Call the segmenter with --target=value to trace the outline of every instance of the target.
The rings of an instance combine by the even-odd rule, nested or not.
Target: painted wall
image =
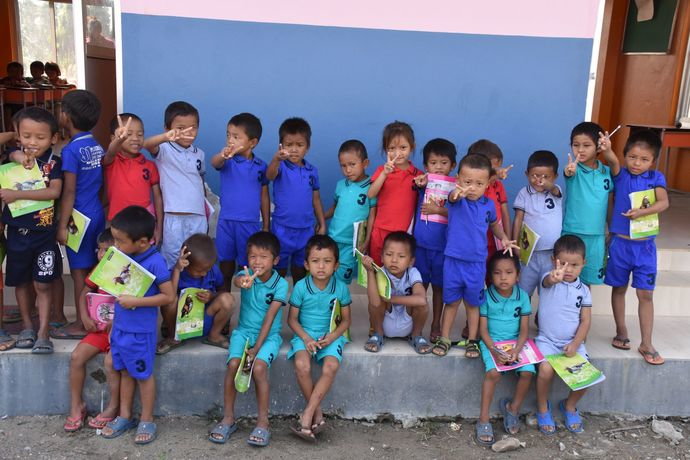
[[[384,124],[397,119],[411,123],[415,130],[419,150],[413,161],[421,167],[421,147],[432,137],[446,137],[455,143],[462,154],[475,139],[488,138],[502,146],[507,162],[516,166],[506,185],[511,199],[525,182],[523,173],[528,155],[536,149],[552,149],[565,162],[570,128],[584,117],[589,68],[598,0],[534,0],[519,2],[493,0],[481,2],[437,0],[433,9],[419,10],[419,2],[386,0],[341,2],[325,5],[317,0],[245,2],[198,1],[164,0],[122,0],[124,109],[141,115],[149,135],[162,130],[163,108],[172,100],[185,99],[201,110],[201,128],[197,143],[210,157],[223,147],[227,120],[234,114],[249,110],[261,119],[265,132],[255,152],[268,162],[278,146],[277,128],[285,117],[302,116],[310,122],[314,133],[308,159],[319,167],[324,205],[330,206],[336,181],[341,178],[337,163],[337,148],[347,138],[359,138],[366,144],[375,166],[382,163],[380,137]],[[207,181],[218,191],[218,173],[210,170]]]

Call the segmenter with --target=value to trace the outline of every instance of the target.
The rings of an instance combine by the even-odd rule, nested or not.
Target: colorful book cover
[[[502,372],[511,370],[530,364],[536,364],[545,360],[545,358],[532,339],[528,339],[525,343],[519,355],[518,361],[504,364],[497,362],[493,353],[491,355],[497,370]],[[500,355],[506,354],[515,347],[517,340],[506,340],[504,341],[494,342],[494,350]]]
[[[23,165],[14,162],[0,166],[0,188],[9,189],[20,191],[39,190],[46,188],[45,180],[36,162],[32,169],[26,169]],[[9,209],[12,217],[17,217],[44,209],[53,206],[53,200],[35,201],[37,200],[18,200],[8,204]]]
[[[204,323],[204,314],[205,304],[197,298],[197,293],[206,291],[204,289],[194,288],[186,288],[181,291],[178,298],[177,311],[175,334],[175,340],[183,340],[195,337],[199,337],[203,335]]]
[[[435,174],[428,174],[427,177],[428,181],[424,195],[424,203],[435,203],[437,206],[444,207],[450,192],[454,190],[456,181],[453,177]],[[421,217],[423,221],[447,224],[449,219],[445,216],[437,214],[422,214]]]
[[[116,300],[114,296],[106,294],[92,293],[86,293],[87,311],[90,318],[94,320],[99,331],[105,330],[108,324],[112,322],[114,317],[114,305]]]
[[[391,281],[381,267],[377,266],[376,264],[372,264],[375,269],[379,295],[389,301],[391,297]],[[362,264],[362,257],[364,256],[360,251],[355,248],[355,253],[357,260],[358,269],[357,276],[357,283],[361,286],[367,288],[367,274],[366,270]]]
[[[353,223],[353,251],[362,247],[366,239],[367,221],[366,220]]]
[[[659,217],[657,213],[646,215],[647,216],[640,217],[630,222],[630,238],[633,239],[643,238],[659,234]],[[655,191],[652,189],[635,192],[629,194],[632,209],[644,209],[653,205],[656,201]]]
[[[69,219],[67,227],[67,246],[76,252],[78,252],[87,229],[90,224],[91,219],[77,210],[78,209],[74,209]]]
[[[329,332],[334,333],[342,321],[342,309],[340,301],[336,298],[331,304],[331,316]],[[349,342],[351,341],[351,337],[349,329],[348,329],[343,333],[343,337]]]
[[[250,348],[249,339],[246,339],[245,346],[234,380],[235,387],[238,392],[243,393],[247,391],[251,383],[251,378],[253,370],[254,360],[248,359],[247,352]]]
[[[524,266],[528,265],[538,241],[541,237],[540,235],[530,228],[527,224],[523,223],[521,227],[519,241],[517,242],[520,249],[520,261]]]
[[[568,357],[563,354],[546,355],[546,358],[559,376],[571,390],[577,391],[599,383],[605,380],[604,374],[578,353],[571,357]]]
[[[155,276],[122,252],[112,246],[106,251],[104,256],[92,272],[89,278],[92,282],[108,293],[115,296],[126,295],[131,295],[137,297],[143,297],[155,280]]]

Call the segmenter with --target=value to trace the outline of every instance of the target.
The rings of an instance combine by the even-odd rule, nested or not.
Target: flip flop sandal
[[[435,342],[433,347],[431,351],[435,356],[443,357],[447,355],[451,347],[451,342],[448,338],[442,337]]]
[[[480,357],[479,340],[468,340],[465,349],[465,357],[471,359],[476,359]]]
[[[25,329],[20,332],[17,339],[16,344],[16,348],[22,349],[26,349],[33,348],[35,343],[37,339],[37,336],[35,331],[31,329]]]
[[[31,351],[32,354],[52,354],[54,351],[54,347],[52,341],[45,339],[41,338],[36,340],[33,347]]]
[[[114,417],[104,417],[99,413],[96,417],[92,417],[88,422],[88,425],[90,428],[102,430],[106,425],[114,420]]]
[[[477,422],[475,427],[476,437],[476,442],[483,446],[488,447],[493,445],[495,441],[493,429],[490,423],[485,423]],[[481,438],[488,436],[492,438],[488,441]]]
[[[510,435],[516,435],[519,431],[520,424],[519,415],[511,413],[508,409],[508,404],[512,403],[512,399],[506,398],[502,398],[499,402],[499,407],[501,412],[503,416],[503,424],[505,432]],[[517,428],[514,432],[511,430]]]
[[[629,344],[630,344],[630,339],[628,338],[624,338],[617,336],[612,339],[611,347],[622,350],[630,350],[631,348]]]
[[[326,423],[325,419],[321,419],[319,422],[312,425],[311,430],[314,435],[317,435],[324,431],[326,427]]]
[[[554,435],[556,432],[556,424],[552,416],[551,410],[551,406],[549,402],[547,402],[547,412],[543,413],[537,412],[537,418],[538,428],[541,433],[550,436]],[[545,427],[553,427],[553,431],[547,431]]]
[[[137,427],[135,438],[135,444],[139,445],[143,445],[152,443],[157,437],[157,425],[153,422],[140,422]],[[142,440],[138,440],[137,437],[141,435],[148,435],[148,438]]]
[[[314,443],[317,441],[315,435],[312,430],[308,427],[302,426],[300,424],[296,424],[290,427],[292,434],[307,442]]]
[[[269,430],[259,427],[255,427],[250,434],[249,438],[247,440],[247,444],[258,447],[265,447],[269,445],[271,435]],[[257,440],[251,439],[253,437],[259,439]]]
[[[229,346],[229,341],[230,340],[226,339],[219,341],[213,341],[208,338],[206,338],[202,340],[203,344],[217,347],[222,349],[227,350]]]
[[[15,339],[12,338],[6,330],[0,328],[0,352],[9,350],[15,347],[16,343]]]
[[[138,419],[134,419],[130,420],[119,416],[112,421],[106,424],[105,428],[109,428],[114,431],[109,435],[101,433],[101,436],[107,439],[113,439],[118,437],[130,430],[138,426]]]
[[[581,433],[584,431],[583,422],[577,409],[573,412],[567,411],[565,407],[565,399],[559,402],[559,408],[564,417],[564,423],[567,429],[572,433]],[[578,428],[573,428],[573,425],[579,425]]]
[[[49,326],[52,328],[57,329],[61,328],[67,325],[69,323],[61,322],[49,322]]]
[[[665,363],[664,358],[660,356],[659,352],[657,351],[654,352],[644,351],[638,348],[638,351],[643,357],[646,362],[651,365],[661,365]]]
[[[5,312],[2,321],[6,324],[18,323],[22,321],[21,315],[17,306],[14,310],[9,310],[9,306],[5,305]]]
[[[218,423],[209,434],[208,439],[212,442],[218,444],[225,444],[229,438],[238,428],[237,423],[230,424],[226,424]]]
[[[423,355],[430,353],[432,348],[431,344],[422,336],[415,336],[408,339],[409,344],[412,346],[416,353]]]
[[[73,433],[80,430],[83,426],[87,415],[85,406],[81,411],[80,416],[76,418],[67,417],[65,422],[63,426],[64,431],[68,433]]]
[[[82,333],[77,333],[75,334],[67,332],[67,328],[76,323],[73,322],[59,328],[51,329],[49,332],[50,337],[54,339],[61,340],[81,340],[86,336],[86,332]]]
[[[183,345],[183,341],[176,341],[169,339],[165,339],[157,344],[155,355],[163,355]]]
[[[364,346],[364,349],[369,352],[374,353],[378,353],[381,349],[383,345],[383,338],[379,334],[375,333],[369,337]],[[371,347],[366,347],[369,345]]]

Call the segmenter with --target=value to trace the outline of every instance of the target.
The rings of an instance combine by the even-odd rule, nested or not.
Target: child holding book
[[[259,447],[266,447],[270,441],[270,435],[268,414],[270,401],[268,373],[271,363],[277,358],[282,341],[281,334],[282,306],[287,303],[288,284],[273,267],[279,262],[280,246],[278,238],[271,233],[262,231],[250,236],[247,242],[248,267],[240,271],[234,279],[235,286],[241,290],[241,301],[239,323],[231,335],[224,386],[224,416],[220,423],[215,426],[209,435],[209,441],[223,445],[238,428],[235,417],[234,408],[237,393],[234,380],[247,344],[251,347],[246,352],[246,357],[253,365],[252,378],[255,385],[258,410],[257,424],[247,440],[248,444]]]
[[[325,422],[320,405],[332,385],[343,357],[343,350],[347,340],[345,335],[351,323],[350,312],[351,297],[347,285],[334,276],[338,264],[339,250],[335,241],[324,235],[315,235],[307,242],[305,267],[310,274],[295,285],[290,300],[290,308],[288,324],[295,334],[291,342],[291,349],[288,353],[288,359],[293,359],[298,383],[307,403],[299,419],[299,425],[292,428],[293,433],[302,439],[313,442],[317,434],[323,430]],[[315,384],[311,376],[311,367],[313,358],[322,365],[322,372]],[[332,321],[335,305],[339,304],[341,318]]]
[[[2,267],[0,265],[0,352],[9,350],[15,347],[17,341],[4,328],[4,323],[8,323],[10,318],[6,318],[4,311],[4,283],[1,282],[4,278],[2,271]],[[2,151],[1,147],[8,143],[14,143],[16,136],[16,132],[0,132],[0,151]],[[0,221],[0,234],[4,235],[0,237],[0,246],[2,246],[6,249],[6,240],[4,237],[5,225]],[[0,161],[6,161],[6,157],[3,153],[0,157]]]
[[[648,364],[662,365],[665,361],[652,344],[652,338],[654,311],[653,296],[657,271],[657,257],[654,231],[658,232],[658,219],[650,237],[639,237],[631,232],[631,228],[643,217],[663,212],[668,208],[669,202],[665,178],[661,172],[651,169],[658,157],[661,146],[661,141],[657,133],[651,130],[640,130],[632,133],[626,143],[624,150],[625,167],[621,168],[617,163],[611,164],[614,187],[614,204],[609,229],[611,236],[609,244],[609,257],[606,269],[605,284],[612,286],[612,304],[616,328],[616,334],[612,342],[613,347],[625,350],[630,349],[627,327],[625,321],[625,295],[632,272],[632,287],[636,289],[638,300],[638,312],[641,334],[641,343],[638,350]],[[640,206],[634,206],[631,202],[631,195],[635,193],[643,195]]]

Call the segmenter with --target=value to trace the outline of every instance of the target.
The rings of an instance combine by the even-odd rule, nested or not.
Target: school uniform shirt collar
[[[514,285],[510,296],[507,298],[500,294],[494,286],[491,284],[487,291],[493,302],[497,303],[503,301],[511,300],[512,301],[517,301],[521,300],[521,294],[518,285]]]
[[[154,253],[159,251],[157,249],[155,246],[151,246],[151,247],[142,253],[130,256],[135,262],[139,263],[146,259]]]
[[[529,183],[526,187],[526,191],[531,195],[535,194],[539,194],[541,193],[547,195],[552,195],[552,193],[546,190],[544,190],[541,192],[535,190]],[[559,191],[560,193],[561,189],[560,186],[556,185],[556,187]]]
[[[466,197],[464,198],[463,199],[469,203],[485,204],[489,199],[485,196],[482,195],[481,197],[476,200],[472,200]]]
[[[306,159],[301,160],[303,161],[304,165],[302,166],[295,164],[288,160],[283,160],[284,165],[290,169],[292,169],[303,168],[307,170],[312,170],[314,169],[313,165],[309,163]]]
[[[76,142],[74,141],[90,138],[94,137],[93,136],[91,132],[85,131],[87,132],[82,132],[77,134],[70,139],[70,142]]]
[[[116,157],[118,160],[123,161],[133,161],[142,164],[146,163],[146,159],[143,154],[139,153],[134,157],[132,158],[127,156],[123,153],[121,152],[117,152]]]
[[[179,152],[187,152],[196,153],[197,151],[197,147],[193,144],[186,148],[183,147],[177,143],[172,141],[168,141],[172,148]]]
[[[349,179],[345,179],[345,185],[349,187],[349,186],[359,184],[359,188],[364,188],[368,187],[371,183],[370,178],[369,176],[365,176],[365,178],[358,182],[350,181]]]
[[[260,163],[255,154],[253,152],[249,158],[245,157],[242,155],[235,155],[231,158],[237,163],[252,162],[256,164],[260,164]]]
[[[563,281],[564,284],[569,287],[573,287],[577,289],[579,289],[581,288],[583,284],[580,279],[579,276],[577,279],[571,282]]]
[[[582,163],[578,163],[577,165],[584,173],[588,174],[596,171],[600,173],[605,173],[605,165],[599,160],[597,160],[597,162],[594,168],[590,168]]]
[[[281,278],[278,273],[274,268],[272,271],[271,277],[265,282],[264,282],[258,277],[256,278],[254,282],[260,284],[267,286],[270,290],[276,287]]]
[[[654,171],[650,169],[638,175],[636,175],[631,172],[626,168],[621,168],[626,170],[629,175],[634,178],[649,179],[653,179],[654,177]]]
[[[327,292],[331,294],[335,293],[335,289],[336,285],[335,281],[335,277],[336,276],[332,275],[324,290],[319,289],[313,281],[313,277],[310,273],[306,278],[305,284],[307,289],[310,294],[315,294],[318,292]]]

